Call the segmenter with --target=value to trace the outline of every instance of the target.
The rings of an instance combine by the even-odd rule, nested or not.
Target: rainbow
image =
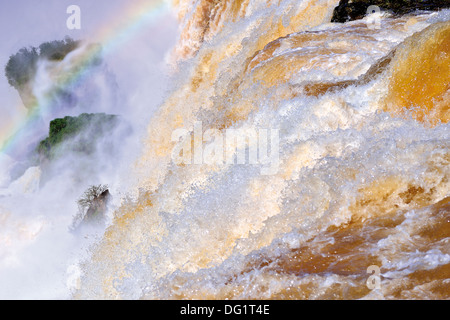
[[[113,52],[135,36],[139,32],[156,20],[169,10],[169,4],[167,0],[133,0],[113,16],[118,19],[110,21],[100,28],[89,41],[100,44],[100,46],[90,46],[76,59],[71,70],[61,77],[56,85],[60,88],[70,87],[72,85],[83,80],[88,73],[89,67],[94,59],[100,55],[105,56]],[[0,143],[4,141],[0,149],[0,153],[5,153],[15,149],[26,148],[20,143],[26,141],[27,129],[37,125],[41,114],[51,106],[53,102],[51,95],[44,101],[39,101],[28,113],[26,117],[19,122],[10,126],[4,134],[5,139],[0,138]]]

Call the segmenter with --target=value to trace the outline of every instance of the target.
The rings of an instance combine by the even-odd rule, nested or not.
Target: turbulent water
[[[450,80],[450,11],[422,12],[401,16],[383,14],[345,23],[329,23],[336,1],[178,0],[173,4],[180,23],[180,36],[169,60],[173,68],[171,91],[149,120],[144,141],[130,171],[120,177],[127,188],[111,210],[109,225],[93,239],[86,240],[88,249],[78,249],[60,266],[62,287],[58,289],[75,299],[448,299],[450,295],[450,134],[449,130]],[[24,246],[38,237],[45,224],[37,217],[22,227],[17,225]],[[248,135],[248,142],[235,149],[228,144],[229,132]],[[32,176],[40,173],[36,168],[26,172],[18,186],[33,192]],[[16,221],[13,214],[1,213],[0,226]],[[44,258],[61,254],[67,247],[63,246],[51,253],[45,251]],[[70,243],[77,242],[63,232],[60,237]],[[13,266],[13,254],[3,253]],[[248,153],[245,158],[238,158],[242,151]],[[46,251],[45,240],[39,249]]]

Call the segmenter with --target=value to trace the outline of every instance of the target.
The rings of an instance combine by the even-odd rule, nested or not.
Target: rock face
[[[109,203],[112,199],[108,186],[104,185],[94,185],[86,190],[81,198],[77,201],[79,209],[78,213],[75,217],[70,231],[77,233],[87,229],[84,227],[92,227],[104,226],[106,222],[106,215]]]
[[[100,223],[104,221],[105,215],[107,209],[108,203],[111,199],[111,195],[108,189],[104,191],[100,194],[100,195],[94,198],[86,213],[84,220],[85,223]]]
[[[434,11],[446,8],[450,8],[450,0],[341,0],[338,6],[334,10],[331,22],[338,22],[342,23],[363,18],[367,13],[367,9],[372,5],[378,6],[383,11],[388,11],[394,14],[399,15],[410,13],[419,10],[430,10]]]
[[[37,152],[41,160],[51,160],[62,155],[66,152],[75,152],[89,155],[95,151],[97,141],[108,134],[110,134],[118,124],[119,120],[118,116],[101,113],[91,114],[84,113],[76,117],[72,117],[68,116],[63,118],[57,118],[50,122],[49,136],[40,142],[37,148]],[[67,149],[61,149],[62,144],[71,141]]]
[[[111,167],[120,156],[120,150],[121,144],[116,142],[118,137],[125,138],[129,135],[131,128],[123,119],[116,115],[101,113],[88,114],[84,113],[76,117],[67,116],[63,118],[58,118],[51,121],[48,136],[37,145],[32,156],[32,164],[41,167],[43,173],[41,179],[42,186],[55,176],[64,171],[68,174],[76,181],[80,182],[84,179],[89,178],[93,178],[93,173],[99,173]]]

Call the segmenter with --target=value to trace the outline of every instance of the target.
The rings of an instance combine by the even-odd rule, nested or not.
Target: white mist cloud
[[[11,157],[0,153],[0,244],[0,299],[70,298],[70,290],[76,281],[77,264],[86,252],[87,245],[92,244],[103,229],[94,230],[86,237],[79,237],[68,231],[77,212],[77,200],[91,184],[109,184],[115,202],[120,198],[121,190],[126,188],[128,173],[133,162],[140,150],[140,136],[153,112],[162,100],[168,85],[165,62],[165,55],[175,43],[177,30],[175,18],[168,12],[150,22],[112,51],[105,53],[102,67],[86,82],[73,90],[78,103],[74,109],[67,109],[67,116],[83,112],[102,112],[120,115],[134,130],[130,132],[122,126],[107,136],[97,140],[97,152],[87,156],[69,152],[53,164],[45,183],[36,189],[43,174],[42,168],[30,167],[16,181],[10,181],[9,172],[16,162]],[[32,0],[0,2],[0,36],[2,40],[0,49],[0,127],[8,127],[13,122],[20,123],[27,114],[16,91],[10,87],[3,72],[10,55],[15,54],[21,47],[38,46],[43,42],[63,39],[67,35],[75,39],[91,41],[100,28],[108,28],[108,21],[115,21],[122,8],[131,4],[128,0],[75,1],[57,0],[36,1]],[[66,28],[67,7],[73,3],[81,7],[81,30],[70,30]],[[64,113],[49,113],[45,118],[43,130],[48,130],[49,120]],[[8,133],[0,131],[0,145]],[[112,149],[104,146],[113,143]],[[41,79],[47,75],[42,70]],[[35,89],[39,92],[40,82]],[[112,86],[109,80],[117,85]]]

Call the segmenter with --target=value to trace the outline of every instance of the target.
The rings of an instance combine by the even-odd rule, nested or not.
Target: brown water
[[[177,66],[176,87],[149,124],[147,139],[135,168],[135,188],[129,191],[132,197],[116,210],[114,220],[83,266],[84,273],[74,298],[203,299],[448,299],[450,295],[450,223],[449,190],[450,138],[448,128],[450,96],[450,25],[448,13],[425,13],[400,17],[381,16],[379,28],[372,28],[368,19],[341,24],[328,23],[337,1],[250,1],[188,1],[178,0],[177,4],[182,31],[171,61]],[[174,163],[172,133],[181,128],[192,131],[183,152],[188,158],[197,151],[212,145],[213,140],[205,138],[207,129],[214,129],[216,139],[231,129],[267,129],[278,134],[277,162],[270,174],[262,174],[262,164],[216,162]],[[234,155],[225,148],[225,160]],[[202,128],[196,132],[195,125],[201,122]]]

